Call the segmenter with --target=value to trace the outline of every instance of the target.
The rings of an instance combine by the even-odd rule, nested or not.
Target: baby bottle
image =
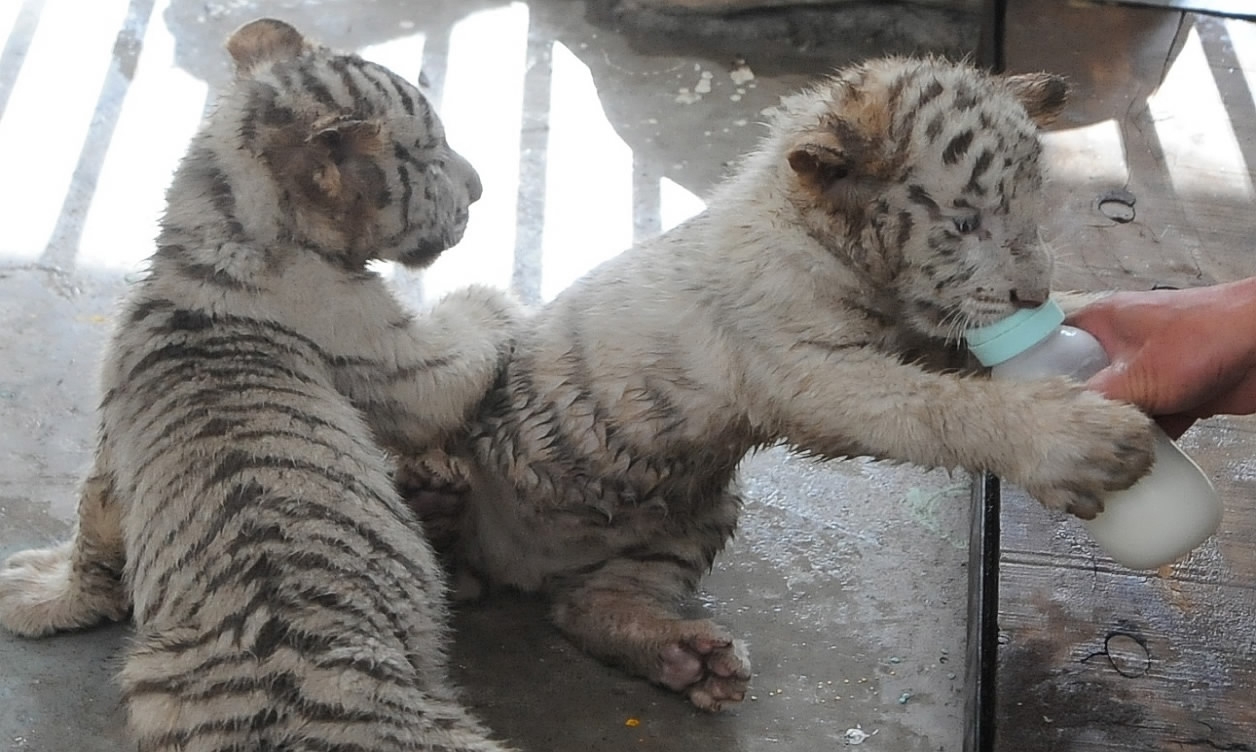
[[[1210,481],[1199,468],[1163,431],[1156,427],[1155,460],[1152,470],[1129,489],[1110,494],[1103,499],[1104,510],[1095,519],[1083,522],[1089,533],[1117,562],[1134,569],[1153,569],[1180,559],[1214,533],[1220,524],[1222,503]],[[1110,362],[1099,341],[1082,329],[1061,325],[1066,316],[1054,301],[1049,300],[1039,308],[1021,310],[993,324],[968,330],[965,335],[970,350],[982,364],[991,367],[992,378],[1022,380],[1061,375],[1083,382]]]

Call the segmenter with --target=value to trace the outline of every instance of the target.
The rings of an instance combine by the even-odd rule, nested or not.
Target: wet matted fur
[[[464,512],[454,518],[456,565],[488,582],[548,594],[557,626],[587,651],[683,693],[697,706],[711,710],[742,698],[751,672],[744,644],[710,621],[681,618],[678,608],[734,532],[740,507],[734,472],[748,450],[779,442],[821,458],[864,456],[928,466],[988,470],[1021,485],[1048,506],[1091,517],[1103,493],[1130,485],[1150,467],[1152,424],[1133,407],[1110,402],[1063,379],[1014,384],[923,365],[955,356],[961,331],[1044,301],[1049,293],[1052,259],[1039,237],[1042,181],[1038,130],[1065,105],[1066,84],[1050,74],[998,77],[943,60],[891,58],[854,66],[782,103],[760,148],[714,193],[705,212],[662,236],[634,247],[576,282],[527,324],[508,367],[482,407],[467,442],[454,452],[466,470],[448,474],[468,490]]]

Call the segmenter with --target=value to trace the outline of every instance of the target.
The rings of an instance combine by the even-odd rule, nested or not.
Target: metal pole
[[[964,752],[993,752],[995,743],[998,633],[1001,494],[999,478],[991,474],[983,473],[974,478],[972,489],[969,564],[968,603]],[[983,0],[981,31],[977,56],[979,64],[995,73],[1003,73],[1006,67],[1005,40],[1007,0]]]
[[[999,478],[991,474],[984,473],[974,479],[972,496],[969,552],[968,615],[964,752],[992,752],[994,748],[998,636],[1001,495]]]
[[[980,65],[996,73],[1004,72],[1006,66],[1004,36],[1006,21],[1006,12],[1008,0],[983,0],[981,29],[977,57]]]

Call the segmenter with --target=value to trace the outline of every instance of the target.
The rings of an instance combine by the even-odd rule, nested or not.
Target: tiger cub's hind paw
[[[83,572],[75,568],[72,561],[74,541],[69,541],[55,547],[25,551],[12,555],[0,568],[0,624],[15,634],[30,637],[44,636],[55,632],[83,628],[107,619],[116,621],[126,618],[128,603],[121,580],[115,573],[104,571]]]
[[[661,653],[662,671],[659,677],[660,683],[685,694],[695,707],[712,712],[720,711],[728,704],[742,701],[748,688],[751,673],[747,647],[744,642],[729,637],[716,627],[713,632],[688,636],[665,648]]]

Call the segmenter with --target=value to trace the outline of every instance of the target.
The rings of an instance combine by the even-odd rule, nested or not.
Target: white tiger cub
[[[736,467],[748,450],[781,441],[818,458],[866,456],[930,466],[988,470],[1022,486],[1050,507],[1093,517],[1105,492],[1131,485],[1153,461],[1151,423],[1133,407],[1111,402],[1062,379],[1015,384],[921,365],[957,355],[959,334],[1047,298],[1052,262],[1038,235],[1042,207],[1038,126],[1059,114],[1067,94],[1063,80],[1044,74],[1001,78],[943,60],[891,58],[854,66],[783,102],[762,145],[711,198],[707,211],[662,236],[630,249],[579,280],[525,325],[508,366],[482,407],[464,449],[469,487],[453,554],[458,565],[489,582],[548,594],[556,626],[590,652],[688,696],[696,706],[713,710],[742,699],[751,673],[745,645],[715,623],[681,617],[677,602],[691,592],[735,530],[741,504],[735,484]]]
[[[510,300],[478,288],[445,299],[428,318],[413,318],[365,263],[380,258],[422,267],[460,239],[481,186],[475,170],[447,145],[440,122],[419,89],[380,66],[312,44],[289,25],[265,18],[242,27],[226,43],[238,70],[174,177],[151,271],[132,291],[106,356],[96,461],[81,498],[77,531],[64,546],[16,554],[0,570],[0,622],[18,634],[35,636],[123,617],[131,607],[136,633],[120,676],[131,729],[141,752],[424,750],[503,752],[462,706],[446,677],[444,576],[413,515],[394,490],[384,450],[412,451],[459,427],[493,381],[517,314]]]

